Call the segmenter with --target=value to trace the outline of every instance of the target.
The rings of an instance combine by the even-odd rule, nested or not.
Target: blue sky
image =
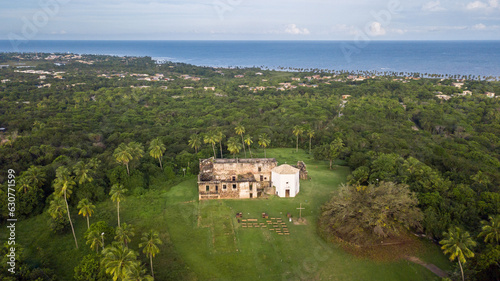
[[[446,0],[426,1],[378,0],[174,0],[141,1],[136,0],[25,0],[21,1],[3,1],[0,13],[0,38],[51,39],[73,40],[78,39],[116,39],[131,40],[138,39],[171,40],[187,39],[214,40],[353,40],[366,38],[380,40],[500,40],[500,0],[466,0],[450,1]]]

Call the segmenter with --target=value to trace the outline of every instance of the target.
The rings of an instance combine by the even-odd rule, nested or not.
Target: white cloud
[[[481,23],[475,25],[471,28],[474,30],[483,30],[487,28],[486,25],[485,25]]]
[[[435,12],[442,11],[446,10],[446,9],[442,7],[439,0],[437,1],[431,1],[426,3],[422,6],[422,10],[426,12]]]
[[[359,31],[356,27],[352,25],[342,24],[338,24],[334,26],[333,26],[331,30],[336,33],[347,33],[351,35],[356,35],[360,32]]]
[[[371,34],[369,35],[376,36],[381,36],[386,34],[386,30],[382,27],[381,23],[377,22],[372,22],[369,29]]]
[[[489,5],[483,2],[479,1],[473,1],[475,2],[471,2],[465,7],[469,10],[480,9],[484,9],[489,7]],[[498,2],[495,0],[491,1],[489,2]]]
[[[408,30],[406,29],[394,29],[390,30],[390,31],[397,34],[402,35],[408,32]]]
[[[493,8],[498,8],[499,6],[498,0],[490,0],[489,3],[489,5]]]
[[[306,28],[300,28],[295,24],[288,24],[285,30],[285,33],[295,35],[306,35],[310,34],[310,31]]]

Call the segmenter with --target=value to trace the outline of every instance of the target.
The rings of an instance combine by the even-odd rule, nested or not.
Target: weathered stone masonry
[[[264,194],[274,194],[274,190],[271,185],[271,170],[277,166],[277,161],[273,158],[239,159],[218,159],[211,158],[207,159],[200,159],[200,173],[198,176],[199,200],[210,199],[226,199],[249,198],[256,198],[260,197]]]

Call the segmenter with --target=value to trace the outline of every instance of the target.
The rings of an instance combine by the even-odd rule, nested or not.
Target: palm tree
[[[54,181],[54,187],[56,196],[64,198],[66,205],[67,213],[70,224],[74,238],[75,242],[76,248],[78,248],[78,244],[73,225],[71,220],[67,198],[71,195],[73,186],[77,185],[76,184],[67,167],[61,166],[56,171],[56,178]]]
[[[223,132],[219,130],[216,134],[216,141],[219,142],[220,146],[220,150],[221,158],[223,158],[222,142],[225,137],[226,137]]]
[[[24,190],[25,194],[27,192],[29,188],[38,188],[42,187],[45,181],[45,174],[40,166],[31,166],[26,171],[22,173],[20,182],[19,191]]]
[[[235,138],[237,137],[231,137],[228,141],[228,150],[233,154],[233,158],[234,158],[236,154],[240,152],[241,148],[241,144],[240,144],[238,139]]]
[[[301,126],[296,125],[293,129],[293,133],[296,137],[296,152],[298,152],[298,142],[299,136],[301,136],[303,134],[304,130]]]
[[[235,129],[236,134],[237,134],[241,136],[243,148],[244,148],[245,158],[247,157],[246,152],[243,136],[244,132],[245,134],[245,129],[241,124],[235,127]]]
[[[161,245],[162,241],[159,239],[159,235],[157,231],[151,230],[149,232],[143,233],[143,237],[141,239],[142,242],[139,245],[139,247],[143,247],[143,253],[150,256],[151,272],[154,279],[154,275],[152,259],[154,256],[160,252],[158,246],[156,245]]]
[[[150,150],[149,154],[154,158],[159,160],[160,166],[162,170],[162,158],[164,153],[166,149],[165,145],[162,142],[159,137],[151,141],[149,149],[151,149]]]
[[[132,154],[133,160],[139,160],[144,154],[144,149],[143,145],[137,142],[130,142],[128,145],[131,156]]]
[[[127,174],[130,175],[129,167],[129,163],[133,158],[133,157],[128,146],[123,143],[122,142],[114,151],[113,156],[116,160],[117,162],[122,164],[126,166],[127,170]]]
[[[130,242],[132,237],[135,235],[135,229],[132,225],[125,223],[121,226],[118,226],[116,230],[116,233],[115,240],[119,241],[120,243],[124,243],[125,246],[128,246],[128,242]]]
[[[489,222],[483,221],[481,222],[483,226],[482,225],[482,230],[478,237],[480,237],[484,236],[484,242],[488,243],[499,244],[500,240],[500,215],[495,215],[497,216],[489,216]]]
[[[91,182],[93,181],[93,177],[91,176],[92,170],[92,166],[93,166],[90,162],[86,163],[83,161],[79,161],[75,166],[73,170],[74,173],[79,185],[81,185],[85,183],[86,182]]]
[[[252,159],[252,154],[250,145],[253,143],[251,136],[246,136],[244,140],[244,142],[248,145],[249,149],[250,156]]]
[[[101,235],[97,229],[94,229],[94,230],[87,232],[85,237],[87,240],[86,244],[89,245],[92,250],[96,250],[96,253],[98,253],[98,249],[101,247],[103,247],[103,239]]]
[[[87,222],[88,228],[88,230],[90,226],[89,223],[89,217],[94,213],[95,207],[87,198],[81,200],[80,201],[77,206],[77,207],[79,210],[79,215],[81,214],[85,217],[87,218]]]
[[[217,140],[216,134],[212,131],[208,132],[210,133],[205,134],[204,139],[204,143],[210,143],[212,146],[214,155],[214,159],[216,158],[215,147],[215,143],[217,142],[216,138]]]
[[[56,219],[57,218],[61,218],[65,215],[66,211],[66,207],[63,198],[55,196],[53,200],[50,201],[50,203],[48,211],[52,218]]]
[[[117,244],[105,248],[102,253],[103,257],[100,263],[104,266],[106,274],[111,274],[114,281],[119,280],[126,280],[127,276],[132,273],[135,267],[139,265],[139,263],[137,260],[137,253],[121,244]]]
[[[267,158],[266,151],[266,147],[269,146],[270,142],[271,142],[267,134],[266,133],[262,133],[264,134],[259,135],[259,139],[258,144],[262,147],[264,148],[265,156],[265,158]]]
[[[195,149],[195,153],[197,154],[198,153],[198,149],[201,145],[201,138],[198,134],[194,134],[192,135],[191,135],[189,140],[188,143],[191,147]]]
[[[314,137],[315,133],[316,132],[312,129],[308,129],[307,132],[308,137],[309,135],[309,154],[311,154],[311,146],[312,138]]]
[[[154,279],[151,275],[147,275],[146,272],[146,270],[143,265],[139,264],[137,264],[129,274],[125,277],[124,281],[153,281]]]
[[[120,202],[125,200],[125,196],[124,194],[128,191],[123,185],[119,184],[114,184],[111,188],[109,195],[111,195],[111,197],[112,201],[117,203],[117,212],[118,222],[118,226],[120,226],[120,206],[119,208]]]
[[[450,228],[448,232],[443,233],[444,239],[440,241],[441,247],[444,253],[450,255],[450,260],[452,261],[458,258],[458,262],[460,267],[462,276],[462,280],[465,280],[463,271],[462,264],[466,262],[465,258],[474,257],[474,253],[469,249],[476,245],[476,242],[471,238],[469,233],[464,231],[458,227],[453,227],[455,228]]]

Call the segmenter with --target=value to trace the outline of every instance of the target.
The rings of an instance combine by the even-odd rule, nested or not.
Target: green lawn
[[[313,161],[308,154],[292,149],[267,149],[267,157],[276,157],[280,164],[284,163],[295,164],[298,159],[306,163],[311,180],[301,181],[301,190],[296,198],[279,198],[235,200],[219,200],[198,202],[196,178],[192,177],[177,185],[151,190],[140,196],[131,196],[121,203],[121,221],[134,225],[138,229],[130,247],[137,251],[141,233],[150,229],[158,230],[165,244],[160,247],[161,252],[153,259],[157,280],[439,280],[431,272],[421,266],[404,261],[392,262],[377,262],[352,256],[333,243],[326,243],[316,234],[317,218],[322,204],[327,201],[349,173],[349,168],[336,166],[334,171],[328,170],[328,163]],[[81,217],[77,217],[75,227],[80,246],[76,251],[71,233],[64,235],[54,235],[48,230],[47,217],[43,215],[18,223],[18,241],[24,246],[32,264],[38,264],[43,261],[56,269],[61,280],[71,280],[73,269],[84,255],[90,252],[83,238],[87,222]],[[261,213],[266,212],[272,217],[285,219],[289,211],[295,219],[299,216],[297,208],[301,202],[304,209],[302,215],[307,219],[308,225],[296,225],[286,222],[290,235],[280,235],[270,230],[266,220],[261,218]],[[417,256],[423,260],[446,268],[449,264],[436,246],[426,242],[424,249]],[[98,204],[96,213],[90,221],[105,220],[112,226],[116,226],[116,206],[110,201]],[[267,227],[244,228],[235,218],[236,212],[243,212],[243,219],[253,218]],[[141,253],[141,259],[149,265],[149,260]]]

